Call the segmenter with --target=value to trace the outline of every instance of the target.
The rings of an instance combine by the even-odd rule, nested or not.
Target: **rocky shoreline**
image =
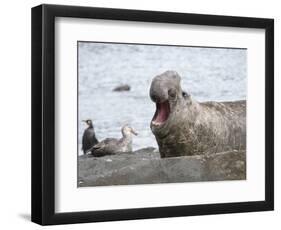
[[[246,151],[231,151],[204,155],[188,156],[165,158],[161,158],[157,149],[148,147],[150,148],[141,149],[131,153],[126,153],[118,155],[113,155],[101,157],[93,157],[90,155],[79,156],[78,175],[78,187],[96,186],[119,185],[149,184],[162,183],[192,182],[207,181],[238,180],[246,180]]]

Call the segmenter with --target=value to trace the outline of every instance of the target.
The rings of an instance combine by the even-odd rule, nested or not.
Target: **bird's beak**
[[[131,132],[135,135],[137,136],[139,134],[134,130],[132,128]]]
[[[88,121],[85,120],[83,120],[81,121],[86,123]]]

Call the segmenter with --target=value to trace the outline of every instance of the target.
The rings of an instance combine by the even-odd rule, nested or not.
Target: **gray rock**
[[[112,90],[118,92],[125,91],[129,91],[130,90],[130,86],[126,84],[118,86]]]
[[[191,156],[186,156],[166,158],[161,158],[158,150],[151,148],[146,148],[134,152],[96,158],[89,155],[79,156],[78,187],[93,186],[119,185],[165,183],[186,182],[209,181],[234,180],[246,180],[246,155],[245,151],[232,151],[212,154]]]

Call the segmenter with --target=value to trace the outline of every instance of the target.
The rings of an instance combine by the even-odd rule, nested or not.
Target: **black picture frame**
[[[274,19],[239,17],[193,14],[162,12],[102,8],[53,5],[40,5],[32,8],[32,204],[31,210],[33,222],[43,225],[64,224],[107,221],[138,219],[202,215],[273,210],[274,206]],[[97,19],[119,20],[145,22],[182,24],[202,25],[265,29],[265,114],[266,123],[265,132],[265,201],[260,201],[196,205],[129,209],[97,211],[62,213],[55,213],[55,90],[55,32],[54,28],[55,22],[55,17],[63,17]]]

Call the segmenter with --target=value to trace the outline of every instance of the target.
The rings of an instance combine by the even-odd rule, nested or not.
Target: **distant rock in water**
[[[130,86],[127,84],[123,84],[125,85],[120,85],[114,88],[113,91],[118,92],[126,91],[130,91]]]
[[[246,180],[246,151],[232,151],[203,155],[185,156],[179,157],[161,158],[158,150],[154,148],[145,148],[133,152],[115,155],[100,157],[94,157],[90,155],[85,155],[79,156],[79,161],[78,180],[79,187],[94,186],[119,185],[145,184],[166,183],[193,182],[202,181],[240,180]]]

